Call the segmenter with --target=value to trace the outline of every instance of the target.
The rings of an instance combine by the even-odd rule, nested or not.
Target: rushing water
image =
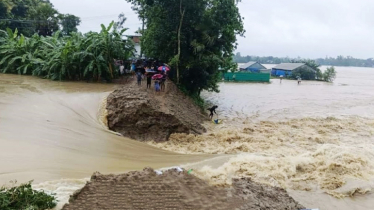
[[[31,77],[0,74],[0,183],[5,184],[12,180],[23,182],[34,179],[36,188],[48,190],[57,193],[62,203],[66,201],[70,193],[82,186],[90,175],[97,170],[103,173],[117,173],[141,169],[147,166],[157,168],[181,165],[196,169],[196,175],[209,180],[213,183],[224,184],[233,176],[250,176],[257,181],[287,188],[294,197],[307,207],[325,209],[370,209],[373,205],[374,196],[370,192],[373,187],[374,169],[374,148],[373,144],[374,124],[374,92],[374,68],[337,67],[338,76],[334,83],[313,82],[303,81],[300,86],[293,80],[272,80],[270,84],[249,83],[220,83],[220,93],[204,93],[204,97],[209,101],[219,106],[219,118],[224,119],[224,124],[218,126],[207,124],[209,134],[201,137],[181,135],[174,136],[169,145],[156,145],[164,150],[118,136],[116,133],[108,131],[103,122],[102,109],[105,97],[114,89],[115,85],[62,82],[55,82]],[[354,198],[338,199],[330,195],[345,195],[354,193]],[[202,153],[224,153],[211,159]],[[173,153],[166,150],[188,153],[198,153],[201,155],[185,155]],[[329,191],[340,183],[343,187],[338,190]],[[187,139],[194,141],[180,141]]]
[[[222,166],[216,169],[207,167],[200,171],[201,176],[219,183],[229,180],[231,176],[250,176],[255,180],[277,186],[285,187],[298,200],[308,207],[317,207],[321,209],[372,209],[373,204],[374,173],[374,68],[344,67],[336,67],[337,77],[334,83],[330,83],[311,81],[303,81],[299,86],[295,80],[286,80],[272,79],[270,84],[246,83],[221,83],[220,87],[221,93],[205,93],[204,97],[213,104],[218,104],[220,112],[220,118],[229,121],[228,125],[218,126],[212,135],[214,139],[211,148],[223,148],[217,152],[245,152],[231,159]],[[346,197],[340,199],[333,197]]]

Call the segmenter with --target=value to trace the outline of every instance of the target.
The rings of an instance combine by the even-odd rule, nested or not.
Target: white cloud
[[[245,17],[245,28],[247,31],[245,38],[240,37],[238,50],[242,55],[283,56],[297,57],[297,56],[313,58],[328,56],[347,55],[363,58],[374,57],[374,43],[372,40],[374,33],[373,25],[374,21],[374,16],[372,12],[374,8],[374,1],[366,0],[284,0],[280,1],[276,0],[244,0],[240,5],[240,10],[243,17]]]
[[[245,17],[244,24],[247,31],[245,38],[241,37],[238,39],[239,43],[238,50],[243,55],[277,56],[304,57],[314,58],[327,56],[348,55],[361,58],[374,57],[374,12],[374,0],[243,0],[239,5],[242,16]],[[135,13],[131,10],[131,6],[124,0],[50,0],[60,12],[73,14],[82,18],[82,23],[79,28],[83,33],[91,30],[98,31],[101,23],[108,24],[113,20],[117,20],[118,13],[124,12],[127,18],[126,26],[131,29],[127,33],[134,33],[141,25]]]
[[[100,31],[101,27],[100,24],[108,25],[112,21],[118,21],[118,15],[123,12],[127,18],[125,26],[130,29],[126,32],[129,34],[133,34],[140,26],[141,28],[141,23],[138,18],[136,14],[132,11],[131,6],[124,0],[50,0],[50,1],[60,13],[69,13],[77,16],[81,18],[82,22],[78,29],[82,32],[95,31]]]

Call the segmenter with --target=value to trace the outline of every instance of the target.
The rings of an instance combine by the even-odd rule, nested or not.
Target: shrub
[[[2,187],[0,189],[0,210],[23,210],[25,209],[30,210],[42,210],[54,208],[57,204],[56,199],[53,195],[49,195],[42,191],[33,190],[31,185],[32,181],[15,187],[10,188]]]
[[[333,66],[328,68],[327,69],[323,74],[323,80],[327,82],[332,82],[336,77],[336,71],[334,67]]]

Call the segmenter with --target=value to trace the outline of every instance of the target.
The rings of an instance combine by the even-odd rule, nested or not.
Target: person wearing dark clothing
[[[146,77],[147,75],[147,89],[150,89],[151,88],[152,74],[151,73],[147,73]]]
[[[165,91],[165,84],[167,77],[166,73],[163,73],[163,77],[161,78],[160,85],[161,91]]]
[[[137,80],[138,86],[141,86],[142,76],[142,75],[141,71],[139,71],[135,74],[137,74]]]
[[[210,111],[210,113],[209,118],[210,116],[211,120],[214,114],[212,113],[218,114],[216,112],[216,108],[218,108],[218,106],[214,105],[214,106],[208,109],[206,109]]]

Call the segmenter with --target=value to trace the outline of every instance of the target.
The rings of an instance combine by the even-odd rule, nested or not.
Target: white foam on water
[[[89,180],[89,178],[84,178],[86,179],[64,179],[44,182],[32,185],[33,189],[38,190],[42,190],[48,194],[52,194],[56,197],[58,202],[56,207],[53,209],[56,210],[62,209],[62,208],[64,204],[68,203],[71,194],[72,196],[75,191],[76,191],[82,188]]]
[[[309,191],[321,190],[333,196],[340,198],[369,193],[373,190],[372,180],[374,180],[374,149],[373,145],[374,135],[374,120],[355,117],[339,118],[311,118],[293,119],[281,121],[269,121],[251,122],[245,121],[230,128],[230,126],[212,127],[208,133],[203,135],[173,134],[168,142],[158,143],[153,142],[149,144],[168,150],[191,154],[198,153],[225,154],[221,161],[209,159],[198,164],[186,165],[194,169],[194,174],[216,185],[230,185],[233,177],[250,177],[255,181],[286,189]],[[351,180],[358,180],[360,184],[353,184],[358,182]]]

